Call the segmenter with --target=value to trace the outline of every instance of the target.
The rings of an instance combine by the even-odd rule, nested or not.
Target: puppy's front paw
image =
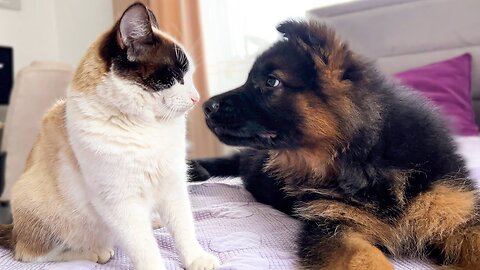
[[[194,160],[190,160],[189,162],[188,160],[189,167],[188,171],[189,181],[191,182],[195,182],[204,181],[208,180],[211,176],[207,170],[198,162]]]
[[[213,255],[206,252],[194,259],[192,263],[185,268],[188,270],[212,270],[217,268],[220,264],[219,260]]]

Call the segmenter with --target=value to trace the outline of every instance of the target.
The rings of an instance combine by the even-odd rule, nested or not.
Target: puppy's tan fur
[[[439,183],[430,191],[418,196],[407,208],[402,218],[391,223],[381,220],[371,213],[371,206],[365,205],[364,210],[343,203],[320,200],[301,205],[297,210],[298,215],[308,220],[313,220],[318,217],[354,224],[348,229],[353,231],[363,239],[368,240],[373,245],[380,245],[386,248],[393,255],[414,254],[421,258],[427,250],[423,249],[427,243],[436,243],[438,249],[443,249],[449,263],[463,265],[468,262],[468,269],[479,269],[480,265],[472,265],[472,257],[476,250],[480,248],[480,234],[478,229],[472,228],[465,230],[464,228],[474,217],[475,191],[464,191],[461,187],[452,187],[447,184]],[[338,260],[344,256],[344,251],[339,251],[338,255],[332,257]],[[344,269],[379,269],[377,268],[353,268],[342,268]],[[479,260],[473,258],[474,262]]]

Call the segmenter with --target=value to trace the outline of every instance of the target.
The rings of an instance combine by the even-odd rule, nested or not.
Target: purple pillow
[[[451,126],[452,130],[456,135],[471,136],[479,134],[479,130],[475,122],[475,116],[472,108],[471,87],[471,56],[468,52],[460,56],[442,61],[411,69],[392,75],[401,83],[418,91],[435,103]]]

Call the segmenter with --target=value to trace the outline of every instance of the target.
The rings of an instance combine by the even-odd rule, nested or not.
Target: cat
[[[14,250],[16,260],[30,262],[63,261],[84,259],[105,264],[114,254],[113,247],[117,244],[124,249],[136,268],[142,270],[165,269],[160,251],[152,232],[152,224],[164,224],[173,235],[181,260],[187,269],[215,269],[219,264],[219,259],[203,250],[196,238],[193,218],[187,190],[186,137],[186,113],[200,99],[193,83],[193,66],[183,48],[170,36],[159,30],[155,17],[143,4],[135,3],[127,9],[111,30],[99,37],[88,50],[75,73],[65,100],[58,101],[43,117],[38,138],[28,158],[25,171],[13,188],[12,199],[13,224],[0,226],[0,245]]]

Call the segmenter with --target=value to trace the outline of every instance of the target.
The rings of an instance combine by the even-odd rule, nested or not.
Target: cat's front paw
[[[220,264],[219,260],[213,255],[205,252],[192,261],[186,268],[188,270],[212,270],[217,268]]]
[[[104,264],[108,262],[114,255],[114,250],[111,248],[104,248],[106,249],[99,250],[94,253],[97,255],[97,263]]]
[[[159,229],[163,227],[161,218],[160,217],[159,213],[155,212],[154,214],[153,212],[152,221],[152,226],[154,230],[157,229]]]

